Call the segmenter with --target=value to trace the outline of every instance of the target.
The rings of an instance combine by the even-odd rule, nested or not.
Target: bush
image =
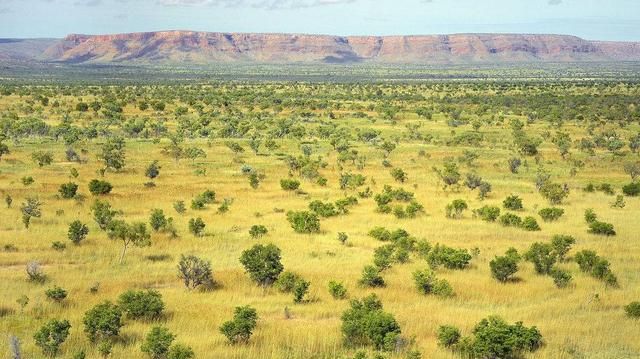
[[[268,229],[263,225],[254,225],[250,228],[249,232],[250,236],[255,239],[263,236],[267,234],[268,233]]]
[[[437,296],[448,297],[453,295],[453,290],[447,280],[442,279],[438,279],[432,271],[427,269],[422,271],[419,270],[413,273],[414,282],[418,291],[422,294],[428,295],[429,294],[433,294]]]
[[[285,293],[289,293],[293,291],[297,282],[302,279],[299,275],[293,272],[289,271],[284,271],[279,275],[277,279],[274,283],[274,286],[282,292]]]
[[[628,317],[636,319],[640,318],[640,302],[636,301],[630,303],[624,307],[626,313]]]
[[[108,341],[113,337],[118,336],[120,329],[123,325],[121,320],[122,312],[117,306],[108,301],[102,303],[95,306],[85,313],[83,320],[84,330],[91,342],[95,342],[99,339]]]
[[[494,222],[499,217],[500,213],[500,208],[495,206],[484,206],[476,210],[473,212],[483,220],[489,222]]]
[[[346,345],[352,347],[372,345],[377,349],[390,349],[388,345],[385,347],[385,340],[388,344],[393,339],[397,339],[401,331],[400,327],[393,316],[383,310],[382,304],[375,294],[372,294],[360,300],[355,299],[351,301],[350,306],[342,315],[342,325],[341,330],[343,334],[344,341]]]
[[[150,216],[150,220],[149,220],[151,228],[155,231],[158,231],[165,228],[166,227],[168,222],[162,209],[153,209],[151,212]]]
[[[469,337],[459,340],[460,345],[452,346],[461,352],[462,356],[472,358],[521,358],[525,352],[534,352],[542,346],[543,342],[542,336],[536,327],[526,328],[520,321],[512,325],[507,323],[499,317],[492,316],[480,321],[475,327],[473,331],[473,337]]]
[[[81,241],[85,239],[89,232],[89,227],[78,220],[76,220],[69,225],[68,233],[68,237],[74,244],[78,245]]]
[[[489,262],[492,275],[495,279],[501,282],[505,282],[509,281],[518,270],[518,264],[521,259],[517,252],[514,248],[510,248],[507,252],[505,256],[497,256]]]
[[[522,228],[527,231],[539,231],[540,227],[535,219],[535,218],[528,216],[527,218],[526,216],[522,222],[521,227]]]
[[[270,285],[276,281],[284,268],[280,261],[281,257],[281,252],[279,248],[272,244],[265,245],[257,244],[250,249],[243,251],[240,260],[241,263],[252,280],[261,285],[265,286]]]
[[[112,191],[113,187],[112,186],[109,182],[101,180],[95,179],[94,179],[90,181],[89,186],[89,190],[91,194],[95,196],[108,194]]]
[[[207,288],[213,287],[214,283],[210,262],[192,255],[186,256],[182,255],[178,265],[179,276],[185,285],[189,290],[194,289],[200,286]]]
[[[334,281],[329,281],[328,286],[329,293],[331,294],[334,299],[345,299],[347,296],[347,290],[343,283]]]
[[[56,286],[54,286],[54,287],[47,290],[45,292],[46,297],[56,302],[60,302],[64,300],[67,296],[67,294],[68,294],[66,290],[60,287]]]
[[[71,182],[60,185],[59,192],[62,198],[66,199],[70,199],[75,197],[77,193],[78,185],[72,182]]]
[[[381,271],[383,271],[391,267],[392,261],[393,261],[392,256],[394,252],[395,246],[392,244],[379,247],[374,250],[374,257],[373,261],[375,266]]]
[[[461,338],[461,334],[459,329],[453,326],[448,325],[444,325],[439,327],[437,334],[438,344],[443,347],[449,348],[457,344]]]
[[[609,266],[609,262],[605,259],[597,255],[596,252],[589,250],[583,250],[575,254],[575,260],[578,264],[581,271],[589,274],[593,277],[604,281],[607,286],[618,287],[617,279],[610,269]]]
[[[545,208],[541,209],[538,213],[542,219],[546,222],[552,222],[557,220],[564,215],[564,210],[565,209],[552,207],[553,208]]]
[[[522,218],[514,214],[508,213],[506,213],[499,217],[499,221],[503,226],[512,227],[520,227],[522,224]]]
[[[157,290],[139,291],[128,290],[120,295],[118,301],[118,306],[127,317],[133,319],[156,319],[160,317],[164,309],[164,305],[161,294]]]
[[[586,222],[588,223],[592,223],[596,221],[597,221],[597,216],[593,209],[589,208],[590,209],[585,210],[584,217]]]
[[[561,269],[555,268],[553,268],[550,272],[550,274],[553,279],[555,285],[559,288],[564,288],[568,286],[571,282],[572,278],[571,274],[567,271]]]
[[[622,186],[622,190],[625,196],[635,197],[640,195],[640,182],[635,182]]]
[[[359,282],[361,285],[371,287],[385,287],[385,282],[380,273],[380,269],[377,267],[372,265],[368,265],[363,268],[362,276]]]
[[[233,344],[240,343],[246,343],[250,338],[256,326],[258,318],[256,310],[248,306],[241,307],[236,307],[233,319],[224,323],[220,328],[220,332],[227,337],[228,341]]]
[[[319,219],[317,215],[313,213],[305,211],[299,211],[297,212],[291,211],[287,213],[287,219],[295,232],[308,234],[309,233],[316,233],[320,231],[320,223]]]
[[[199,218],[191,218],[188,223],[190,233],[198,237],[200,237],[204,235],[204,230],[206,226],[206,225],[202,219],[203,218],[197,217]]]
[[[297,303],[301,303],[304,299],[304,298],[307,293],[310,286],[310,282],[300,278],[294,284],[293,290],[294,298],[294,302]]]
[[[503,201],[503,205],[505,209],[514,210],[522,210],[523,206],[522,199],[517,196],[518,195],[510,195]]]
[[[34,338],[36,345],[41,348],[44,354],[48,356],[55,357],[58,352],[60,347],[68,337],[71,326],[69,322],[66,320],[59,321],[54,319],[49,321],[44,325],[35,333]]]
[[[29,281],[30,281],[38,283],[44,283],[46,280],[46,276],[39,262],[35,261],[31,261],[27,263],[26,267],[26,271]]]
[[[282,179],[281,178],[280,183],[282,189],[288,191],[292,191],[296,190],[300,187],[300,183],[298,180],[294,179]]]
[[[196,356],[195,355],[194,351],[189,347],[185,345],[181,344],[176,344],[171,347],[170,348],[168,353],[167,354],[167,359],[192,359]]]
[[[561,204],[563,200],[567,197],[569,193],[568,188],[559,184],[555,183],[551,183],[547,182],[540,188],[540,192],[543,197],[548,200],[550,204],[554,205]]]
[[[147,335],[141,347],[142,352],[148,354],[151,358],[155,359],[159,359],[166,358],[170,348],[171,344],[175,337],[167,328],[157,326],[152,328],[150,332]]]
[[[462,212],[468,208],[468,207],[467,203],[463,200],[459,199],[457,199],[447,205],[446,208],[446,217],[449,218],[457,219],[462,217]]]
[[[315,213],[316,214],[322,217],[329,217],[334,216],[338,214],[336,210],[335,211],[335,206],[331,203],[325,203],[319,200],[314,200],[316,201],[312,201],[309,205],[309,209]]]
[[[456,249],[448,247],[444,245],[437,244],[431,250],[427,256],[427,261],[431,268],[436,268],[442,265],[449,269],[462,269],[467,268],[472,257],[466,249]]]
[[[553,250],[557,257],[559,261],[564,261],[567,254],[571,247],[576,241],[574,237],[567,235],[554,235],[552,239],[551,245],[553,248]]]
[[[524,258],[528,261],[533,263],[536,271],[539,274],[549,274],[556,262],[557,256],[553,249],[552,245],[545,243],[537,242],[532,244],[529,250],[524,254]]]
[[[589,227],[588,232],[594,234],[608,236],[613,236],[617,235],[612,224],[604,222],[596,221],[589,223]]]

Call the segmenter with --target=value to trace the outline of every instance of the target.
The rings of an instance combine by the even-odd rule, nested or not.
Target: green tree
[[[162,299],[162,296],[158,291],[154,290],[140,291],[128,290],[120,295],[118,299],[118,306],[127,317],[133,319],[157,319],[162,315],[164,308],[164,303]]]
[[[175,337],[167,328],[155,325],[147,335],[141,347],[142,352],[146,353],[153,359],[159,359],[166,358],[169,352],[172,343]]]
[[[89,227],[81,222],[82,221],[77,220],[72,222],[69,226],[68,233],[68,237],[74,244],[79,245],[81,241],[83,241],[87,236],[89,232]]]
[[[28,197],[25,202],[21,206],[22,220],[25,227],[28,229],[32,218],[37,218],[41,217],[41,211],[40,207],[42,204],[37,198]]]
[[[39,167],[42,167],[46,165],[50,165],[53,161],[53,155],[51,152],[45,151],[37,151],[33,153],[32,154],[32,160],[36,163],[37,163]]]
[[[240,260],[241,263],[252,280],[261,285],[265,286],[270,285],[275,282],[284,268],[280,261],[281,257],[281,252],[279,248],[272,244],[265,245],[257,244],[250,249],[243,251]]]
[[[107,233],[110,239],[122,241],[123,246],[119,260],[119,264],[123,262],[127,250],[130,245],[141,247],[148,246],[151,244],[150,239],[150,235],[147,231],[145,223],[140,222],[136,222],[129,224],[125,223],[123,220],[112,220],[107,227]]]
[[[108,301],[102,303],[95,306],[85,313],[83,320],[84,328],[85,333],[92,342],[96,342],[98,340],[108,340],[118,335],[123,324],[121,320],[122,313],[119,307]]]
[[[113,137],[109,137],[106,141],[102,146],[101,151],[97,158],[101,159],[104,163],[106,169],[112,169],[118,171],[125,167],[125,150],[126,144],[124,138],[116,136]]]
[[[228,340],[231,344],[244,343],[248,342],[257,324],[258,316],[256,310],[248,306],[242,306],[237,308],[236,306],[233,319],[222,324],[220,331]]]
[[[44,354],[51,357],[55,357],[57,354],[61,345],[65,342],[69,334],[71,326],[67,320],[54,320],[49,321],[44,325],[35,333],[34,338],[36,345],[41,348]]]

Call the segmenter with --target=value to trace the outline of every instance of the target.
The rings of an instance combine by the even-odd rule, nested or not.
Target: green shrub
[[[359,282],[361,285],[371,287],[385,287],[385,282],[380,273],[380,269],[377,267],[372,265],[368,265],[363,268],[362,276]]]
[[[77,193],[78,185],[72,182],[71,182],[60,185],[59,192],[61,197],[65,199],[70,199],[75,197]]]
[[[608,236],[613,236],[617,235],[612,224],[604,222],[596,221],[589,223],[589,227],[588,232],[594,234]]]
[[[437,296],[446,297],[453,296],[453,290],[448,281],[442,279],[438,279],[433,271],[426,269],[428,270],[417,271],[413,273],[414,282],[418,291],[422,294],[428,295],[429,294],[433,294]]]
[[[568,286],[571,282],[572,278],[571,274],[567,271],[561,269],[555,268],[554,268],[550,271],[550,275],[553,279],[555,285],[559,288],[564,288]]]
[[[640,182],[633,182],[631,183],[623,186],[622,189],[624,195],[631,197],[635,197],[640,195]]]
[[[166,358],[169,351],[171,345],[175,337],[168,329],[160,326],[154,326],[151,330],[147,335],[141,347],[142,352],[146,353],[153,359],[159,359]]]
[[[510,213],[506,213],[499,217],[499,221],[503,226],[512,227],[520,227],[522,224],[522,218],[514,214]]]
[[[597,221],[597,216],[593,209],[589,208],[590,209],[585,210],[584,217],[586,222],[589,224]]]
[[[401,330],[399,325],[391,313],[384,312],[382,304],[374,293],[360,300],[356,299],[351,301],[350,308],[344,311],[342,315],[342,325],[341,329],[345,344],[350,347],[368,346],[371,345],[379,350],[383,349],[388,350],[390,345],[385,345],[385,341],[389,344],[393,340],[397,340]]]
[[[178,270],[179,278],[181,278],[187,289],[194,289],[198,287],[210,288],[214,285],[214,281],[211,268],[210,262],[197,257],[193,255],[181,255],[181,257],[178,266]]]
[[[263,225],[254,225],[250,228],[249,232],[250,236],[255,239],[263,236],[267,234],[268,233],[268,229]]]
[[[85,239],[89,232],[89,227],[78,220],[76,220],[69,225],[68,233],[68,237],[74,244],[78,245],[81,241]]]
[[[282,179],[281,178],[280,183],[282,189],[288,191],[292,191],[296,190],[300,187],[300,183],[298,180],[294,179]]]
[[[640,302],[636,301],[634,301],[625,306],[625,311],[628,317],[636,319],[640,318]]]
[[[492,275],[494,278],[501,282],[505,282],[509,281],[518,270],[518,264],[521,258],[517,252],[514,248],[510,248],[507,252],[505,256],[497,256],[492,260],[490,262],[490,267]]]
[[[447,205],[445,209],[446,209],[446,217],[449,218],[457,219],[462,217],[462,215],[463,211],[467,209],[468,207],[467,203],[463,200],[459,199],[457,199]]]
[[[534,218],[530,216],[526,216],[522,222],[521,227],[522,228],[527,231],[539,231],[540,227],[535,219],[536,218]]]
[[[49,321],[38,330],[34,335],[34,340],[37,346],[41,348],[44,354],[48,356],[55,357],[57,354],[61,345],[65,342],[69,334],[71,326],[69,322],[66,320],[59,321],[54,319]]]
[[[553,250],[557,257],[559,261],[564,261],[566,258],[566,254],[570,251],[571,247],[576,241],[574,237],[567,235],[554,235],[552,239],[551,245],[553,248]]]
[[[329,217],[334,216],[338,214],[335,207],[332,203],[325,203],[319,200],[314,200],[309,205],[309,209],[319,216],[324,217]]]
[[[557,220],[564,215],[564,210],[565,209],[552,207],[553,208],[545,208],[541,209],[538,213],[542,219],[546,222],[552,222]]]
[[[60,302],[64,300],[67,296],[67,294],[68,294],[66,290],[60,287],[56,286],[54,286],[54,287],[47,290],[45,292],[46,297],[56,302]]]
[[[494,222],[500,215],[500,208],[495,206],[484,206],[476,210],[473,212],[483,220],[489,222]]]
[[[550,204],[554,205],[561,204],[563,200],[567,197],[569,193],[568,188],[559,184],[547,182],[540,188],[540,192],[543,197],[548,200]]]
[[[202,219],[203,218],[197,217],[199,218],[191,218],[188,223],[189,231],[194,235],[198,237],[200,237],[204,235],[204,230],[206,226],[206,225]]]
[[[236,307],[235,310],[233,319],[222,324],[220,331],[228,340],[231,344],[244,343],[248,342],[256,326],[258,318],[256,310],[248,306],[244,306],[240,307]]]
[[[91,342],[95,342],[99,339],[109,341],[109,339],[118,335],[123,324],[121,320],[122,313],[120,308],[108,301],[102,303],[95,306],[85,313],[83,320],[84,330]]]
[[[461,337],[461,334],[459,329],[453,326],[447,325],[443,325],[438,328],[437,337],[439,345],[446,348],[450,348],[458,343]]]
[[[329,293],[331,294],[334,299],[345,299],[347,296],[347,290],[343,283],[334,281],[329,281],[328,286]]]
[[[239,261],[244,267],[250,278],[258,284],[265,286],[270,285],[276,281],[284,268],[280,261],[281,257],[281,252],[279,248],[272,244],[265,245],[257,244],[250,249],[243,251]]]
[[[289,293],[293,291],[297,281],[302,279],[299,275],[293,272],[288,271],[284,271],[279,275],[277,279],[274,283],[274,286],[282,292],[285,293]]]
[[[304,297],[308,292],[310,286],[310,282],[300,278],[294,284],[293,290],[294,298],[294,302],[296,303],[300,303],[304,301]]]
[[[308,234],[309,233],[316,233],[320,231],[320,223],[319,219],[317,215],[313,213],[305,211],[289,211],[287,214],[287,219],[295,232]]]
[[[578,264],[581,271],[589,274],[594,278],[602,280],[607,286],[618,287],[617,279],[610,269],[610,265],[607,260],[597,255],[595,251],[589,250],[583,250],[575,254],[575,260]]]
[[[448,247],[444,245],[437,244],[431,250],[427,256],[427,261],[431,268],[436,268],[442,265],[443,266],[449,269],[462,269],[467,268],[472,257],[466,249],[456,249]]]
[[[113,187],[112,186],[109,182],[101,180],[95,179],[94,179],[90,181],[89,186],[89,190],[91,194],[95,196],[108,194],[112,191]]]
[[[511,195],[507,197],[506,197],[504,201],[503,200],[503,205],[505,209],[513,210],[515,211],[524,209],[523,208],[523,206],[522,199],[516,195]]]
[[[164,303],[161,295],[157,290],[137,291],[130,290],[120,294],[118,301],[118,306],[127,317],[131,319],[146,319],[150,320],[159,318],[162,314],[164,309]]]
[[[185,345],[181,344],[176,344],[171,346],[167,354],[167,359],[194,359],[195,355],[194,351],[189,347]]]
[[[524,255],[524,259],[534,264],[535,269],[538,274],[549,274],[556,262],[557,256],[554,251],[552,245],[545,243],[537,242],[532,244],[530,248]]]

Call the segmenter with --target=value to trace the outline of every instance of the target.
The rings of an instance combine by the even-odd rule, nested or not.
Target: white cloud
[[[247,7],[271,9],[282,9],[303,8],[344,4],[356,2],[358,0],[156,0],[159,4],[167,6],[201,6],[206,5],[213,6],[236,7]]]

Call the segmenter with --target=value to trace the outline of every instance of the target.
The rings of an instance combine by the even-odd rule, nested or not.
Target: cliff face
[[[47,48],[40,56],[42,60],[72,63],[138,63],[197,64],[239,62],[262,63],[334,63],[367,62],[398,64],[436,64],[530,62],[609,61],[640,61],[640,43],[587,41],[577,37],[560,35],[486,34],[429,35],[423,36],[338,36],[286,34],[215,33],[184,31],[163,31],[156,32],[104,35],[70,35]]]

